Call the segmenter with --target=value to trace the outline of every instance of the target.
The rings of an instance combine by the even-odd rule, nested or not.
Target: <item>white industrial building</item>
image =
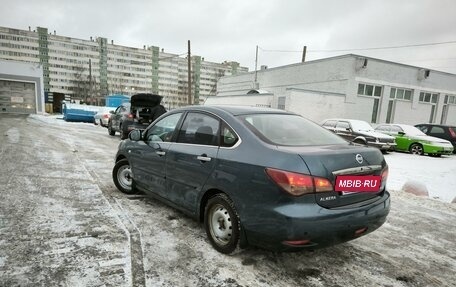
[[[44,99],[43,70],[41,64],[35,64],[11,61],[0,61],[0,113],[23,113],[27,114],[44,112]]]
[[[357,55],[350,54],[341,56],[317,60],[268,69],[264,67],[259,71],[223,77],[217,83],[217,96],[207,98],[204,104],[217,104],[262,106],[283,109],[300,114],[317,122],[327,118],[337,117],[359,119],[375,124],[380,123],[403,123],[408,124],[429,123],[456,124],[456,75],[448,73]]]

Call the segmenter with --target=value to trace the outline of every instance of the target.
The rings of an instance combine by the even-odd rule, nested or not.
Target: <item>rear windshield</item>
[[[238,117],[247,127],[264,141],[278,145],[295,146],[322,145],[347,144],[345,140],[315,123],[297,115],[281,114],[254,114],[252,115],[242,115]]]

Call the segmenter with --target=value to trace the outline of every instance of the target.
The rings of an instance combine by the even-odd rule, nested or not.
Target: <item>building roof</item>
[[[432,71],[438,73],[445,74],[453,76],[456,76],[456,74],[454,74],[447,72],[440,71],[424,67],[410,65],[382,59],[365,56],[357,54],[345,54],[343,55],[335,56],[331,57],[302,62],[281,66],[270,68],[263,70],[257,70],[256,72],[263,72],[271,70],[286,68],[290,67],[303,65],[316,63],[321,62],[334,60],[348,58],[365,58],[365,59],[377,61],[391,64],[396,65],[418,69],[424,69]],[[231,75],[225,77],[232,77],[241,75],[243,74],[237,75]],[[256,71],[251,71],[247,73],[254,73]]]

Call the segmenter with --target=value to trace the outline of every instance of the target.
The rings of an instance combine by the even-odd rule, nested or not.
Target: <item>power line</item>
[[[430,46],[448,44],[452,44],[456,43],[456,41],[446,41],[444,42],[425,43],[423,44],[413,44],[397,46],[374,47],[364,48],[343,49],[325,50],[307,50],[308,53],[333,52],[339,52],[360,51],[371,50],[392,49],[407,48],[411,47],[415,47]],[[258,48],[264,52],[271,52],[292,53],[302,53],[302,51],[292,50],[280,50],[264,49],[260,47]]]

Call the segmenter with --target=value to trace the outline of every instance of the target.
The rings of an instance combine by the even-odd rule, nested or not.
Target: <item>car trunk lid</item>
[[[342,176],[381,176],[383,171],[387,165],[381,153],[378,149],[361,146],[347,145],[333,145],[331,146],[307,147],[280,147],[279,149],[291,151],[299,154],[307,166],[312,176],[326,178],[335,186],[337,177]],[[362,205],[373,200],[381,194],[385,186],[385,182],[382,182],[380,189],[376,192],[371,191],[367,192],[362,188],[357,189],[356,192],[335,191],[318,193],[315,194],[316,202],[321,206],[328,208],[333,208],[356,204]]]
[[[137,94],[132,96],[130,100],[131,104],[131,114],[134,121],[140,124],[148,125],[161,115],[166,112],[166,111],[162,105],[160,105],[162,98],[161,96],[153,94]]]

